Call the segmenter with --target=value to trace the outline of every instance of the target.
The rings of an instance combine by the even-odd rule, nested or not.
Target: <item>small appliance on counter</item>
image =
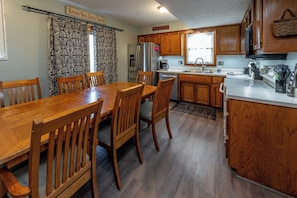
[[[160,69],[168,70],[169,69],[168,60],[164,59],[163,59],[161,60],[160,61]]]
[[[286,93],[287,78],[289,77],[291,73],[290,70],[289,66],[285,65],[277,65],[274,67],[275,77],[275,91],[279,93]]]
[[[250,76],[251,76],[253,72],[254,78],[256,80],[263,80],[263,78],[260,74],[259,66],[258,68],[257,65],[254,61],[251,61],[249,64],[248,68],[250,68],[250,71],[248,72]]]

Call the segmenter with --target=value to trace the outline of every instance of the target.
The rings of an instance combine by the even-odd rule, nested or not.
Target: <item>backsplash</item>
[[[240,69],[247,66],[251,60],[251,59],[246,58],[245,55],[218,55],[217,58],[217,64],[218,66],[218,62],[223,62],[222,69],[226,68],[227,69]],[[287,60],[257,60],[260,66],[267,65],[271,65],[284,64],[289,66],[291,70],[293,70],[297,61],[297,52],[289,52],[287,56]],[[167,59],[168,61],[169,67],[183,67],[184,65],[184,57],[182,56],[164,56],[159,58],[163,59]]]

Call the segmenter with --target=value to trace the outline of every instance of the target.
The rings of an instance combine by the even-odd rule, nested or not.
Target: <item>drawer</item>
[[[179,81],[187,82],[200,83],[211,83],[212,80],[211,77],[207,76],[191,75],[186,75],[180,74],[179,77]]]
[[[222,77],[212,77],[212,83],[220,84],[220,83],[224,82],[224,78]]]

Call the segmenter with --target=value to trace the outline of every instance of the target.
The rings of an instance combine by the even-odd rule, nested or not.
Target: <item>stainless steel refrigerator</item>
[[[135,82],[136,80],[137,71],[139,70],[144,71],[153,71],[153,85],[157,85],[157,76],[156,71],[158,68],[158,61],[160,54],[160,47],[159,45],[152,42],[147,42],[143,43],[133,44],[128,44],[128,58],[129,62],[128,69],[128,81],[131,82]]]

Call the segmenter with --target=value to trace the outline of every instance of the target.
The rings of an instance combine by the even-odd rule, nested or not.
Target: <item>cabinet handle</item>
[[[224,93],[224,83],[220,83],[220,86],[219,91],[222,93]]]

